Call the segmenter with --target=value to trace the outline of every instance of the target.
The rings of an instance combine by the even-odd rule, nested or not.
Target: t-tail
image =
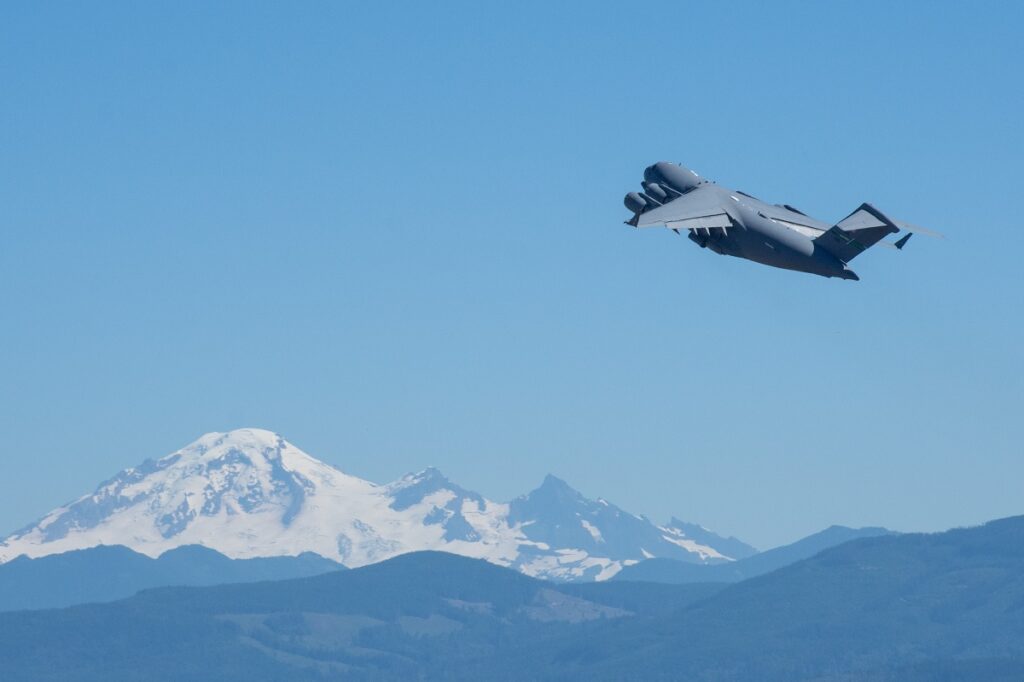
[[[816,244],[845,264],[889,235],[901,231],[896,223],[868,203],[864,203],[857,209],[830,229],[820,235],[814,240]]]

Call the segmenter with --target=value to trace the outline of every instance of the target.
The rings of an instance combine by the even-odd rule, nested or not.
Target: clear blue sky
[[[0,531],[14,530],[127,466],[173,451],[207,431],[253,425],[276,430],[307,451],[353,474],[382,482],[431,464],[490,498],[511,499],[553,472],[583,491],[660,520],[674,514],[767,548],[835,523],[930,531],[1024,512],[1024,456],[1019,429],[1024,409],[1024,233],[1020,210],[1024,148],[1024,6],[1020,3],[672,3],[660,5],[578,3],[236,3],[9,3],[0,10],[0,403]],[[873,250],[855,262],[862,282],[826,280],[715,256],[668,232],[627,229],[620,197],[637,186],[644,166],[661,159],[679,161],[722,183],[833,221],[867,200],[895,217],[946,232],[946,241],[915,237],[904,252]]]

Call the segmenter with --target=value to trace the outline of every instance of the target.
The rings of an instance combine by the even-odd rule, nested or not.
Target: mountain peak
[[[207,433],[176,452],[126,469],[102,483],[94,492],[55,510],[35,524],[18,532],[3,542],[14,551],[12,543],[23,546],[22,551],[33,556],[104,544],[125,544],[123,525],[130,519],[131,547],[153,557],[180,545],[205,545],[235,556],[260,555],[259,543],[252,539],[266,536],[271,525],[286,528],[307,508],[309,499],[320,487],[331,484],[360,489],[373,485],[350,477],[313,458],[286,442],[279,434],[264,429],[244,428],[230,431]],[[234,530],[232,541],[223,537],[222,526],[229,521]],[[275,548],[277,553],[295,553],[292,547]],[[267,540],[275,542],[273,533]]]
[[[540,486],[530,493],[529,496],[539,493],[543,494],[554,495],[576,499],[583,499],[582,493],[580,493],[564,480],[557,477],[550,473],[545,476]]]
[[[555,487],[572,490],[571,486],[565,481],[557,477],[550,473],[548,473],[542,481],[541,487]]]
[[[517,499],[518,503],[540,504],[546,506],[552,505],[557,506],[568,505],[574,508],[581,505],[594,504],[565,481],[551,474],[547,474],[539,486],[525,495]]]
[[[431,466],[417,472],[407,474],[386,486],[389,492],[394,495],[409,490],[414,489],[424,494],[446,488],[457,488],[438,468]]]
[[[197,544],[235,559],[299,554],[308,550],[355,568],[413,550],[445,550],[514,567],[527,574],[562,579],[608,579],[623,566],[650,556],[669,556],[697,562],[715,559],[717,555],[681,534],[674,534],[602,500],[590,500],[555,475],[548,474],[534,491],[507,503],[497,503],[452,482],[437,467],[429,467],[382,486],[356,478],[308,455],[275,432],[256,428],[240,428],[228,431],[207,433],[175,452],[121,471],[88,494],[47,514],[42,519],[0,541],[0,563],[22,554],[35,557],[99,545],[125,545],[152,558],[184,545],[183,553],[202,553]]]
[[[425,502],[430,498],[447,509],[447,513],[437,512],[429,522],[446,522],[452,520],[452,515],[460,518],[463,501],[470,500],[481,510],[485,504],[485,500],[478,494],[464,489],[451,481],[436,467],[429,467],[419,472],[407,474],[400,479],[386,486],[386,490],[391,499],[390,508],[401,511]],[[468,536],[474,535],[468,529],[468,525],[464,525],[463,529]],[[437,494],[446,499],[436,498]]]
[[[253,440],[268,443],[277,442],[283,438],[278,433],[270,430],[256,427],[242,427],[223,432],[210,432],[202,437],[218,436],[228,440]]]
[[[449,482],[449,479],[445,476],[441,470],[432,466],[430,466],[420,471],[412,474],[408,474],[403,480],[410,480],[419,482],[428,481]]]
[[[262,451],[277,452],[290,445],[278,434],[268,430],[256,428],[241,428],[223,432],[208,432],[183,448],[179,452],[202,456],[211,451],[234,449],[249,451]]]

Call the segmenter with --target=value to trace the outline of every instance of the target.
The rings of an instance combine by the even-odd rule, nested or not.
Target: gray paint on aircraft
[[[720,186],[703,178],[693,171],[667,162],[659,162],[644,170],[643,191],[627,193],[624,203],[635,215],[626,223],[636,227],[665,226],[679,233],[686,229],[690,240],[718,254],[738,257],[779,268],[851,280],[860,279],[847,265],[855,257],[878,242],[901,250],[912,232],[940,235],[890,218],[866,202],[834,226],[813,218],[787,205],[771,205],[745,193]],[[909,233],[894,244],[882,240],[901,231]]]

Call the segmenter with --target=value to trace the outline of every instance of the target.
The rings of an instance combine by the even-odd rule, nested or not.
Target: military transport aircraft
[[[660,161],[644,170],[643,192],[630,192],[624,199],[625,206],[635,214],[627,223],[635,227],[664,226],[678,233],[685,229],[692,241],[719,254],[739,257],[780,268],[845,279],[860,280],[847,263],[875,243],[902,250],[914,231],[940,237],[934,232],[892,219],[866,203],[835,225],[816,220],[789,205],[767,204],[745,193],[720,186],[679,165]],[[884,237],[902,231],[908,233],[893,243],[882,241]]]

